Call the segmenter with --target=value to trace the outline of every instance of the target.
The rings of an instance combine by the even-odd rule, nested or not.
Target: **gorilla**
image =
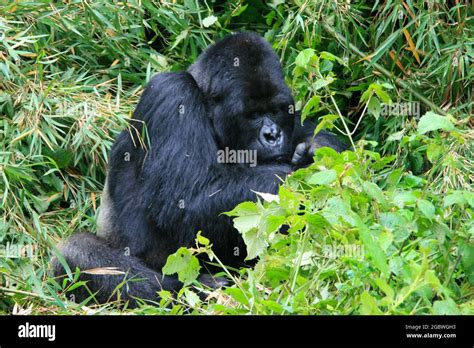
[[[231,210],[242,201],[256,201],[255,191],[276,194],[282,179],[291,172],[311,163],[315,148],[328,146],[340,152],[346,148],[332,133],[321,132],[314,138],[315,123],[306,122],[302,125],[294,107],[292,95],[285,83],[279,60],[272,48],[263,38],[254,33],[239,33],[228,36],[205,50],[187,71],[160,73],[151,79],[144,91],[127,129],[121,132],[111,149],[108,172],[97,223],[98,233],[77,232],[58,248],[73,272],[78,267],[81,271],[79,279],[85,281],[99,303],[117,299],[116,286],[130,279],[120,290],[120,298],[133,305],[137,298],[156,301],[160,290],[178,291],[182,286],[176,277],[165,277],[160,273],[169,255],[182,246],[193,246],[198,230],[212,242],[213,250],[224,264],[235,267],[245,266],[246,250],[242,237],[233,226],[232,219],[222,213]],[[255,154],[253,164],[218,160],[220,151]],[[90,294],[83,286],[73,290],[77,301],[86,299]],[[204,272],[198,280],[207,285],[218,286],[210,273]],[[60,278],[66,271],[56,257],[53,261],[54,274]],[[100,272],[101,268],[111,267],[122,272]]]

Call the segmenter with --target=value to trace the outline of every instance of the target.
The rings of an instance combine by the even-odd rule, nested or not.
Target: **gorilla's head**
[[[261,37],[253,33],[240,33],[225,38],[206,50],[188,70],[196,81],[206,100],[209,108],[209,116],[212,120],[218,143],[221,148],[256,150],[260,161],[274,161],[280,159],[287,159],[291,154],[291,138],[295,117],[293,113],[294,107],[294,102],[289,89],[284,82],[283,75],[278,58],[270,45]]]

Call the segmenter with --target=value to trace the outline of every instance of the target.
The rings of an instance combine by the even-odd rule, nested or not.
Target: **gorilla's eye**
[[[261,117],[261,113],[255,112],[249,112],[245,114],[245,117],[250,120],[255,120],[255,121],[259,120],[262,116]]]
[[[214,94],[216,95],[211,95],[210,98],[212,102],[216,104],[219,103],[223,100],[223,96],[219,94],[219,95]]]

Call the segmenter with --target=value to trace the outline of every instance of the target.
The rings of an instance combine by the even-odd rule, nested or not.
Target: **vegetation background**
[[[396,0],[374,1],[327,0],[187,1],[1,1],[0,9],[0,313],[74,314],[131,312],[145,314],[218,313],[237,314],[474,314],[474,271],[473,112],[474,4],[469,0],[429,1]],[[233,31],[256,30],[270,42],[281,58],[287,81],[304,116],[318,118],[322,128],[330,129],[349,141],[352,151],[339,154],[324,148],[315,155],[315,164],[288,177],[278,196],[263,195],[259,203],[242,203],[231,214],[251,253],[261,258],[255,269],[240,270],[240,276],[231,275],[235,284],[224,290],[210,291],[206,302],[200,299],[186,286],[175,300],[163,291],[160,306],[145,305],[132,311],[123,306],[72,302],[68,292],[83,283],[73,281],[77,273],[72,269],[71,279],[60,283],[48,275],[48,263],[57,243],[79,229],[95,231],[95,220],[105,176],[108,151],[117,133],[125,127],[144,85],[155,72],[185,69],[209,44]],[[172,258],[164,271],[178,274],[188,285],[193,283],[197,268],[192,261],[197,253],[213,254],[208,241],[200,235],[195,249],[179,249],[189,262],[178,264]],[[277,232],[283,223],[291,226],[286,236]],[[419,105],[419,111],[404,108]]]

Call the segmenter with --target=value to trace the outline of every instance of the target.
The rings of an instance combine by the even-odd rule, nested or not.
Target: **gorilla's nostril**
[[[281,135],[281,131],[272,127],[271,129],[267,129],[263,134],[263,136],[266,142],[270,144],[274,144],[275,143],[279,140]]]
[[[280,128],[275,123],[267,121],[267,125],[266,123],[261,129],[260,134],[260,140],[264,143],[272,146],[276,145],[280,143],[282,139],[282,132]]]
[[[279,134],[271,132],[273,133],[269,133],[265,134],[265,139],[268,141],[273,142],[277,140],[278,139],[278,135]]]

